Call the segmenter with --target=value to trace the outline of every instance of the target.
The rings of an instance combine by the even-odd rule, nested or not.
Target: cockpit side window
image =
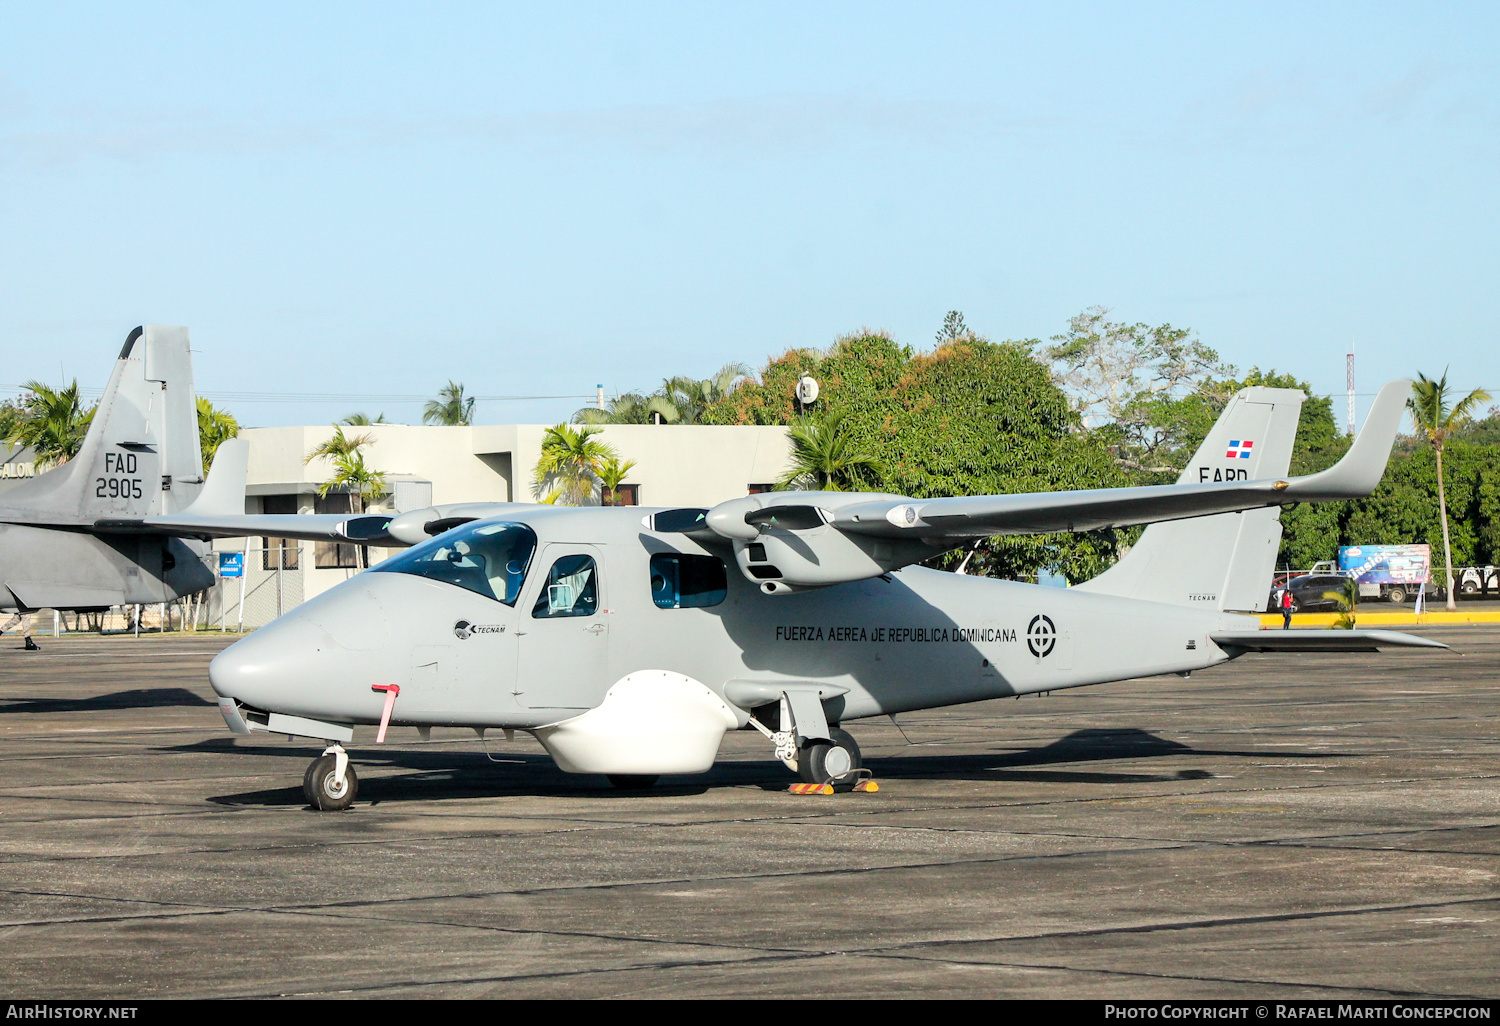
[[[660,553],[652,556],[650,563],[652,598],[656,607],[666,609],[715,606],[723,602],[727,594],[726,568],[723,562],[715,557],[675,553]]]
[[[581,554],[562,556],[552,566],[539,594],[532,613],[534,618],[592,616],[598,610],[598,592],[597,567],[592,557]]]
[[[535,533],[525,524],[481,522],[444,533],[372,568],[370,572],[396,572],[410,574],[448,583],[512,606],[516,603],[537,543]]]

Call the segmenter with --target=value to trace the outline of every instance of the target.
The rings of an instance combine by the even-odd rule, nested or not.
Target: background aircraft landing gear
[[[829,741],[813,740],[805,744],[798,753],[797,770],[799,777],[806,783],[830,783],[837,789],[850,789],[861,778],[862,756],[854,737],[839,727],[831,727]]]
[[[643,790],[652,787],[658,779],[658,775],[650,774],[608,774],[608,779],[615,788],[623,790]]]
[[[346,809],[354,802],[358,788],[357,777],[345,751],[339,745],[333,745],[311,763],[305,773],[303,785],[304,793],[312,807],[321,811],[341,811]]]

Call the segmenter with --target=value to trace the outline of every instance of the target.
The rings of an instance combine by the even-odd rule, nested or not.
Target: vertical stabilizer
[[[1281,537],[1280,508],[1274,507],[1148,525],[1136,544],[1112,568],[1078,587],[1088,591],[1206,609],[1257,611],[1264,609]],[[1304,395],[1300,390],[1255,387],[1242,390],[1234,396],[1178,480],[1178,484],[1283,478],[1287,475]]]
[[[181,511],[197,496],[203,480],[188,334],[185,327],[150,325],[134,329],[127,337],[79,452],[70,461],[8,490],[0,501],[0,518],[8,522],[87,525],[100,518],[132,518]]]

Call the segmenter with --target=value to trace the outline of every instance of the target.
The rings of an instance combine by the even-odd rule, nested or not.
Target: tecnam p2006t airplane
[[[790,492],[754,495],[702,509],[580,508],[511,504],[445,507],[309,527],[302,535],[413,546],[297,608],[216,656],[209,673],[230,730],[286,733],[328,741],[303,781],[310,801],[323,810],[348,807],[358,784],[344,748],[358,725],[454,726],[530,731],[565,772],[606,774],[619,786],[646,786],[659,775],[706,772],[728,730],[758,729],[784,762],[808,782],[849,785],[861,774],[859,748],[843,726],[861,718],[1213,666],[1248,652],[1437,645],[1412,635],[1362,630],[1263,631],[1245,612],[1263,607],[1278,547],[1282,504],[1364,496],[1383,474],[1411,383],[1398,380],[1381,389],[1362,432],[1342,461],[1318,475],[1286,478],[1303,393],[1255,386],[1236,394],[1175,486],[925,499],[870,493]],[[1150,523],[1136,545],[1108,572],[1068,590],[939,572],[914,565],[940,551],[994,534],[1070,531]],[[142,528],[207,536],[246,533],[246,519],[187,513],[146,518]],[[221,510],[232,502],[212,472],[206,489]],[[233,479],[244,451],[229,448],[225,475]],[[296,516],[263,527],[292,536]]]

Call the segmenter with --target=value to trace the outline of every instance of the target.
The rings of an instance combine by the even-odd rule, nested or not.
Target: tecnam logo
[[[459,620],[454,625],[453,630],[456,637],[460,640],[464,640],[475,634],[500,634],[506,632],[506,627],[502,625],[485,625],[473,624],[464,620]]]

